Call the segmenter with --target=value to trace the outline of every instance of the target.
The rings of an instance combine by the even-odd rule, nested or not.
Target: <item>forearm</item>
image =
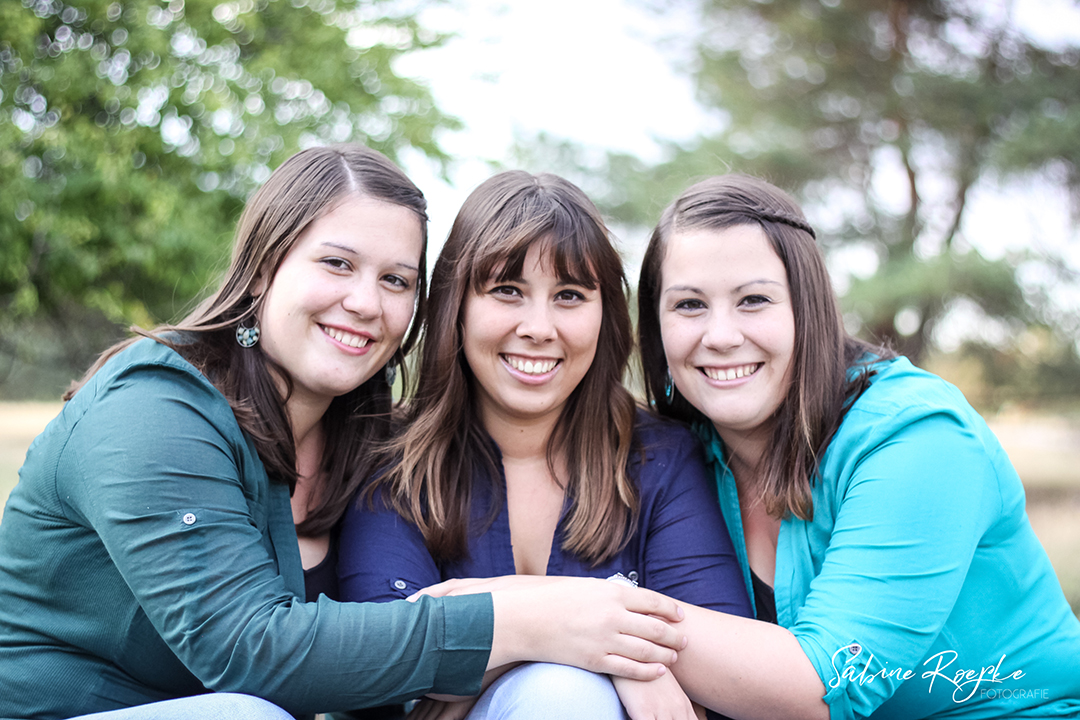
[[[680,653],[678,662],[671,668],[682,687],[692,700],[730,717],[745,720],[780,717],[826,720],[830,710],[823,700],[825,689],[817,673],[796,639],[788,630],[771,624],[682,604],[686,617],[680,625],[690,639],[687,647]]]
[[[493,633],[487,669],[519,661],[537,661],[576,666],[591,671],[642,679],[652,679],[667,672],[666,667],[677,659],[677,651],[686,645],[686,636],[678,626],[682,611],[674,601],[650,590],[624,587],[592,578],[506,576],[500,578],[452,580],[424,590],[422,594],[439,595],[490,592],[494,611]]]

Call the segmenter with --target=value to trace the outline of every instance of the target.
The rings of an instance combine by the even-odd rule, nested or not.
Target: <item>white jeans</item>
[[[70,720],[294,720],[293,716],[272,703],[252,696],[230,693],[211,693],[147,704],[133,707],[81,716]]]
[[[569,666],[546,663],[528,663],[503,674],[479,698],[466,720],[628,720],[610,677]]]

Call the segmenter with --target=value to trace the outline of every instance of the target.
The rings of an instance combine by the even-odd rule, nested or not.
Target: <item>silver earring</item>
[[[239,345],[244,348],[249,348],[253,347],[259,342],[260,336],[260,330],[257,318],[252,318],[252,326],[245,326],[243,320],[238,324],[236,330],[236,339]]]
[[[385,366],[385,373],[387,384],[391,387],[393,386],[397,376],[397,364],[392,361]]]
[[[669,405],[673,397],[674,388],[673,378],[669,367],[665,372],[664,391],[664,396]]]

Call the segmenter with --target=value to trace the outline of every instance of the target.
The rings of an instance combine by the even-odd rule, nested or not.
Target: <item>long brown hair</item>
[[[286,160],[250,198],[239,221],[230,265],[218,290],[180,321],[148,331],[133,327],[132,331],[174,348],[198,369],[226,396],[242,429],[253,439],[270,478],[294,488],[297,480],[295,445],[284,404],[293,389],[287,375],[259,347],[241,348],[235,338],[236,325],[255,317],[261,298],[255,289],[261,278],[271,278],[309,224],[331,211],[345,197],[357,194],[407,207],[420,217],[424,251],[427,243],[426,199],[410,180],[381,153],[361,145],[349,144],[305,149]],[[297,528],[299,534],[314,536],[327,532],[341,516],[360,483],[371,473],[375,445],[386,441],[390,434],[391,391],[383,372],[377,372],[357,389],[334,399],[322,420],[326,440],[322,468],[326,480],[317,504]],[[66,401],[111,357],[139,338],[130,338],[106,350],[80,381],[75,382],[65,395]],[[417,290],[417,312],[422,313],[425,306],[425,253],[421,251]],[[403,368],[403,359],[420,331],[416,322],[391,361]],[[274,372],[287,383],[284,398],[273,381]]]
[[[473,484],[482,468],[495,483],[499,464],[476,408],[474,379],[463,353],[463,308],[467,293],[478,293],[493,277],[500,281],[519,278],[529,249],[538,243],[560,278],[590,288],[600,287],[602,318],[594,362],[569,398],[547,443],[547,461],[553,475],[557,456],[566,459],[566,492],[571,504],[563,524],[566,550],[596,563],[619,551],[635,528],[639,498],[625,468],[631,450],[635,403],[621,383],[633,342],[622,264],[596,208],[576,186],[554,175],[513,171],[501,173],[481,184],[463,203],[433,270],[430,300],[425,318],[418,386],[404,418],[402,432],[391,446],[392,468],[365,491],[369,501],[375,487],[384,487],[384,501],[421,529],[431,554],[439,561],[463,557],[467,551]],[[492,515],[501,504],[502,486],[492,487]]]
[[[865,367],[849,376],[848,370],[870,352],[880,358],[893,357],[891,352],[850,337],[844,329],[837,302],[815,234],[798,205],[785,192],[762,180],[739,174],[711,177],[690,187],[665,210],[653,232],[644,258],[638,290],[639,340],[647,397],[658,413],[690,423],[711,421],[674,389],[669,400],[665,395],[667,365],[661,339],[659,312],[662,265],[668,241],[675,233],[695,229],[722,229],[745,224],[760,226],[786,269],[794,318],[795,338],[790,387],[774,418],[773,436],[758,479],[762,499],[770,513],[780,518],[790,513],[805,520],[813,517],[811,491],[820,458],[837,428],[850,401],[866,388],[870,371]]]

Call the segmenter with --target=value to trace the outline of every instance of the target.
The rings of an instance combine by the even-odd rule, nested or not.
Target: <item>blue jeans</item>
[[[521,720],[558,718],[562,720],[627,720],[627,716],[609,677],[569,666],[546,663],[528,663],[501,675],[480,697],[465,720]]]
[[[294,720],[293,716],[272,703],[252,696],[229,693],[212,693],[147,704],[123,709],[85,715],[70,720]]]

